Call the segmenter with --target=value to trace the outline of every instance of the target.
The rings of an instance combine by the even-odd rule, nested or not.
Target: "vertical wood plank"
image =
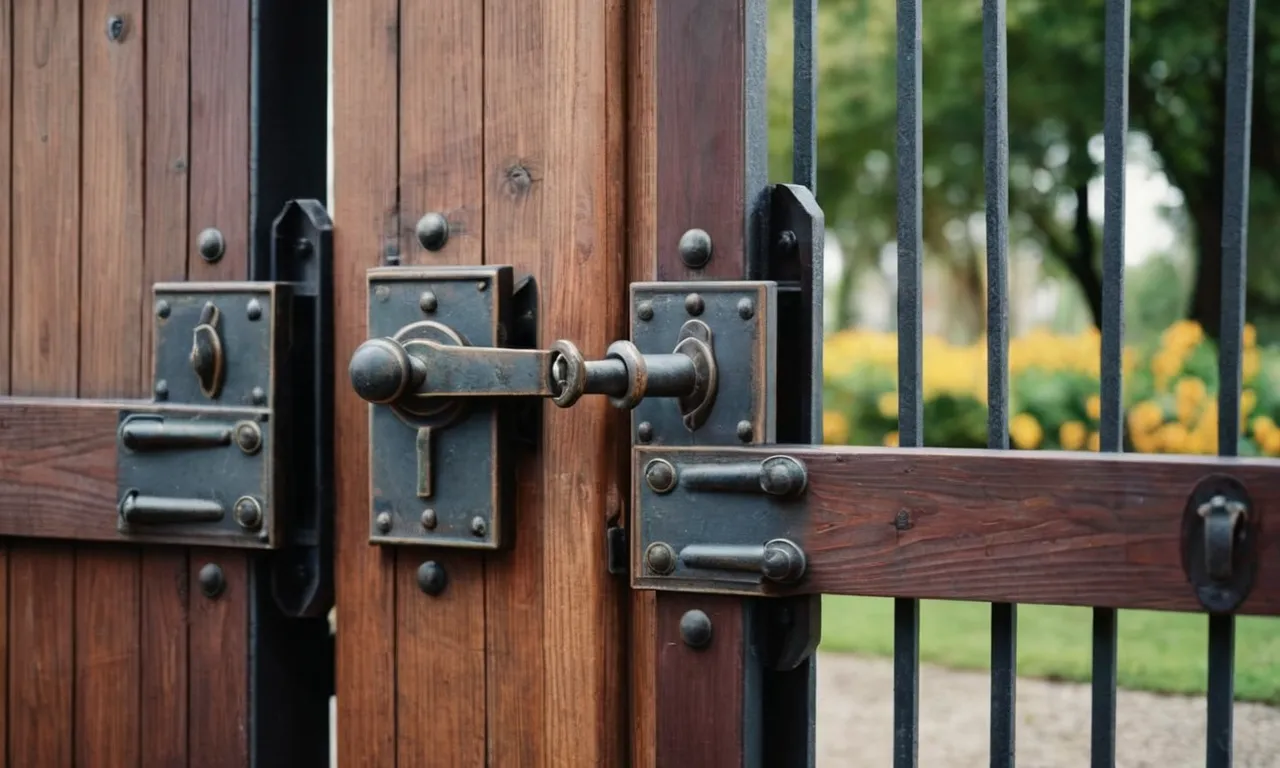
[[[190,553],[190,632],[188,640],[190,674],[189,691],[189,767],[194,768],[223,768],[248,764],[248,663],[247,644],[249,596],[249,555],[234,550],[191,548]],[[217,564],[222,570],[226,586],[221,595],[210,599],[201,592],[200,571],[207,564]]]
[[[72,765],[73,725],[72,701],[73,661],[72,632],[74,589],[73,557],[69,547],[24,543],[23,547],[12,549],[10,554],[9,699],[9,765],[68,768]]]
[[[387,251],[398,252],[397,193],[399,11],[397,0],[369,0],[333,4],[334,203],[335,235],[335,376],[344,381],[351,353],[367,338],[365,270],[378,264]],[[343,766],[390,766],[396,764],[394,553],[368,544],[368,406],[341,386],[335,402],[336,531],[337,681],[338,763]]]
[[[9,590],[10,581],[9,558],[9,547],[0,545],[0,766],[11,766],[8,741],[9,707],[9,662],[10,616],[9,609],[10,605]]]
[[[190,4],[190,57],[197,65],[190,68],[190,161],[191,197],[188,246],[190,254],[189,275],[192,280],[244,280],[247,276],[246,256],[249,242],[249,191],[250,37],[250,3],[240,0],[204,0]],[[208,227],[216,227],[226,240],[226,254],[213,264],[194,254],[197,234]]]
[[[0,3],[0,104],[7,105],[9,109],[0,118],[0,299],[5,305],[0,311],[0,393],[8,393],[10,384],[10,336],[12,304],[11,285],[12,243],[11,239],[12,169],[12,143],[13,111],[12,91],[14,67],[13,52],[13,2]]]
[[[75,654],[74,718],[75,728],[75,761],[77,765],[107,766],[124,768],[138,765],[140,754],[139,704],[140,652],[139,621],[140,602],[139,555],[132,549],[111,549],[80,545],[76,551],[74,644]]]
[[[482,264],[483,225],[483,4],[474,0],[406,0],[401,3],[399,27],[400,195],[399,221],[401,262],[421,265]],[[426,552],[404,548],[396,554],[396,702],[398,723],[432,722],[433,728],[400,727],[397,731],[398,768],[436,766],[443,768],[480,768],[486,761],[485,674],[485,571],[483,557],[476,553]],[[427,253],[415,238],[416,223],[426,212],[442,212],[449,220],[449,238],[444,249]],[[434,598],[421,593],[416,584],[417,569],[428,558],[443,566],[449,581],[445,592]]]
[[[143,660],[140,676],[140,703],[141,753],[146,759],[146,765],[158,768],[183,768],[187,767],[188,687],[188,613],[190,582],[186,550],[145,552],[141,561],[141,633],[140,644]]]

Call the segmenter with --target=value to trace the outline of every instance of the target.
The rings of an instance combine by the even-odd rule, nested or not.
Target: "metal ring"
[[[614,407],[628,410],[633,409],[644,399],[647,389],[648,376],[647,365],[644,356],[632,342],[623,340],[612,343],[606,351],[606,358],[619,359],[626,368],[628,377],[627,390],[622,396],[608,398]]]
[[[554,387],[559,386],[559,391],[553,396],[553,402],[558,406],[564,408],[573,405],[585,392],[587,377],[585,358],[572,342],[565,340],[558,340],[551,345],[550,350],[551,369],[548,374]],[[557,365],[563,363],[563,377],[558,379],[554,373]]]

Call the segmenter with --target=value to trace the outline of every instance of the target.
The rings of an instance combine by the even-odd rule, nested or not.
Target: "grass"
[[[1119,617],[1118,685],[1123,688],[1167,693],[1204,694],[1207,674],[1207,619],[1201,615],[1122,610]],[[1018,666],[1019,676],[1088,682],[1091,674],[1091,609],[1053,606],[1020,606],[1018,613]],[[990,608],[984,603],[921,601],[921,661],[955,669],[988,670],[990,659]],[[892,656],[893,605],[890,599],[824,596],[821,650],[879,656]],[[1280,619],[1253,617],[1237,618],[1235,683],[1237,700],[1280,704]]]

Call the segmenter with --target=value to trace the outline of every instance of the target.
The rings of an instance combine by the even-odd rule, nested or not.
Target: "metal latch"
[[[274,589],[281,608],[291,615],[310,615],[327,604],[331,514],[331,350],[331,222],[317,201],[291,201],[274,223],[271,264],[255,265],[255,282],[156,283],[152,402],[120,410],[117,443],[118,531],[137,541],[276,550]]]

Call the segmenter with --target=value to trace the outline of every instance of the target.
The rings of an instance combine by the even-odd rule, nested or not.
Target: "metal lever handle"
[[[126,495],[120,505],[120,516],[126,524],[150,524],[216,522],[222,520],[226,513],[222,504],[216,501],[191,498],[175,498],[143,496],[134,492]]]
[[[1226,581],[1232,578],[1235,543],[1238,524],[1247,516],[1247,508],[1244,503],[1216,495],[1197,509],[1197,513],[1204,521],[1204,549],[1205,567],[1210,577],[1217,581]]]
[[[685,546],[679,553],[679,562],[687,568],[749,572],[759,572],[765,579],[778,583],[794,583],[804,576],[806,568],[806,558],[800,547],[788,539],[774,539],[761,546],[700,544]]]

